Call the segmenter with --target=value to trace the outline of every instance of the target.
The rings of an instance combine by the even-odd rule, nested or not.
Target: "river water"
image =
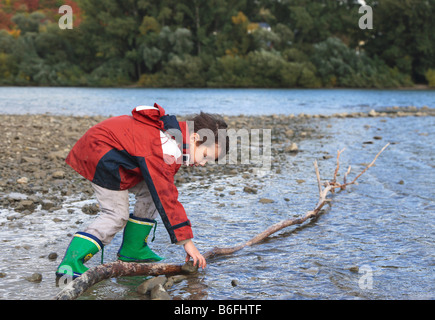
[[[152,105],[155,101],[165,108],[167,113],[176,114],[185,114],[196,113],[202,110],[207,112],[231,115],[292,114],[302,113],[311,114],[330,114],[342,112],[355,112],[394,106],[414,106],[421,107],[425,106],[434,107],[435,99],[435,90],[367,90],[345,89],[163,89],[115,88],[68,88],[0,87],[0,112],[14,114],[42,114],[47,113],[79,116],[88,115],[118,115],[129,114],[133,108],[139,105]]]
[[[341,157],[341,179],[347,166],[352,165],[351,178],[362,170],[388,141],[392,143],[361,178],[358,184],[334,195],[331,204],[320,217],[305,224],[284,229],[260,244],[246,248],[228,257],[212,260],[206,269],[171,288],[169,292],[175,299],[435,299],[435,233],[434,154],[435,117],[388,117],[311,119],[314,135],[299,142],[300,153],[279,155],[266,175],[251,178],[240,175],[229,175],[186,183],[179,189],[180,198],[194,227],[195,241],[202,253],[216,246],[231,246],[245,241],[275,223],[293,217],[297,217],[312,209],[317,201],[317,185],[313,161],[318,160],[322,179],[331,179],[335,166],[335,158],[324,160],[323,154],[335,155],[337,151],[346,148]],[[171,113],[191,113],[201,110],[231,115],[244,114],[328,114],[342,112],[365,111],[392,106],[435,107],[435,91],[347,90],[221,90],[45,88],[0,88],[0,113],[43,113],[80,115],[93,114],[113,115],[129,113],[134,105],[158,102]],[[0,208],[0,271],[6,275],[0,279],[0,299],[51,299],[58,291],[54,284],[54,272],[69,241],[64,235],[79,230],[94,218],[75,209],[92,200],[81,200],[79,195],[65,202],[63,208],[54,213],[58,221],[53,223],[53,214],[40,210],[18,220],[7,220],[10,210]],[[144,299],[134,291],[144,277],[130,277],[107,280],[93,287],[81,299]],[[166,232],[160,223],[152,247],[170,263],[182,263],[185,252],[179,247],[170,244]],[[119,233],[105,249],[104,261],[114,261],[123,236]],[[43,279],[39,284],[24,279],[34,272],[42,273]],[[243,186],[257,184],[257,195],[243,192]],[[91,267],[99,264],[100,253],[88,262]],[[54,262],[46,257],[51,252],[57,252],[60,257]],[[259,203],[260,198],[274,199],[273,203]]]

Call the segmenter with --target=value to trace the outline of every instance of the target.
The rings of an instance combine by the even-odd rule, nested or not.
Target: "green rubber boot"
[[[123,235],[123,241],[118,253],[118,259],[127,262],[154,262],[162,260],[163,258],[154,253],[147,245],[147,238],[153,228],[155,234],[156,221],[144,218],[139,218],[131,215],[125,227]]]
[[[57,270],[56,273],[57,278],[61,277],[65,275],[70,276],[74,279],[78,277],[89,269],[83,265],[87,261],[100,250],[104,247],[104,246],[100,240],[94,236],[88,233],[82,232],[78,232],[74,234],[74,235],[68,247],[64,257]]]

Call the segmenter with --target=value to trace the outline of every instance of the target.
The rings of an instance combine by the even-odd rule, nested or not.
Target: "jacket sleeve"
[[[155,205],[168,232],[172,243],[176,243],[185,240],[193,238],[192,228],[183,206],[178,200],[178,191],[174,183],[174,178],[175,172],[174,167],[165,163],[155,155],[138,159],[140,168],[145,181],[149,189]]]

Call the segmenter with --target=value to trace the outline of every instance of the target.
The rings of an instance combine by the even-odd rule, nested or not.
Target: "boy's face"
[[[215,161],[220,153],[221,149],[219,145],[214,143],[210,145],[204,143],[198,146],[196,144],[199,138],[198,134],[195,133],[191,135],[190,152],[190,161],[189,165],[191,166],[195,165],[196,166],[200,165],[203,166],[209,161]]]

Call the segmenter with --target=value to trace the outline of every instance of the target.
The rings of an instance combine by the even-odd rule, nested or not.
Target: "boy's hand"
[[[200,254],[198,250],[195,246],[192,240],[190,240],[184,244],[184,249],[186,252],[186,257],[185,261],[188,262],[192,257],[193,261],[193,262],[194,267],[198,261],[198,267],[204,269],[206,266],[206,261],[204,257]]]

